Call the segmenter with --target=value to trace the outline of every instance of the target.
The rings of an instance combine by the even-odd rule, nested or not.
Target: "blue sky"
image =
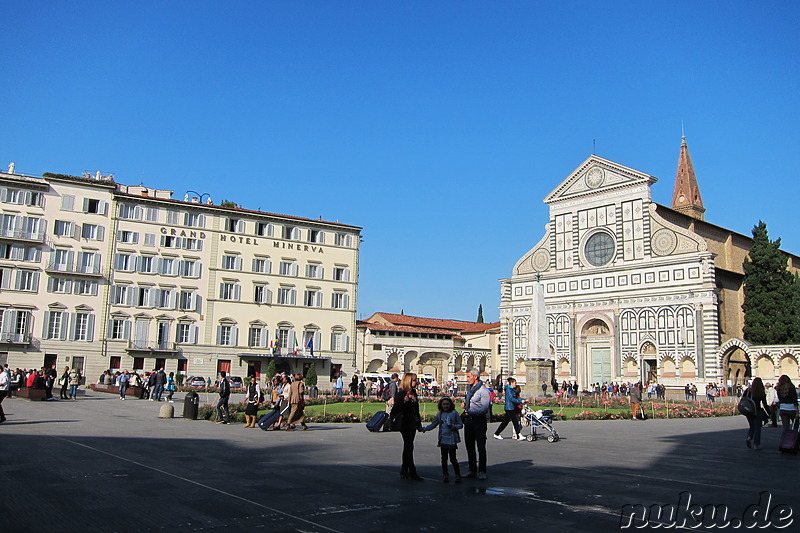
[[[513,265],[542,235],[549,215],[542,199],[590,154],[595,139],[597,155],[658,177],[653,199],[669,206],[683,122],[709,221],[747,235],[760,218],[786,250],[800,254],[800,237],[795,228],[800,162],[800,50],[798,2],[228,2],[16,2],[1,4],[0,60],[4,83],[0,98],[0,166],[13,161],[21,174],[111,172],[119,182],[174,190],[178,199],[188,190],[210,193],[216,203],[226,198],[247,208],[343,222],[363,227],[358,317],[381,311],[474,321],[480,303],[487,321],[498,319],[499,279],[510,276]]]

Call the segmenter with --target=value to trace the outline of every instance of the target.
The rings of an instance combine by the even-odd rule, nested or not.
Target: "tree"
[[[742,306],[745,316],[743,331],[745,340],[754,344],[788,344],[797,340],[798,308],[798,279],[790,273],[787,266],[787,258],[780,250],[780,238],[770,242],[766,225],[762,220],[752,230],[753,244],[748,256],[743,263],[744,275],[744,301]]]
[[[221,207],[233,208],[237,208],[238,206],[235,202],[227,200],[223,200],[220,204]]]
[[[309,368],[304,379],[306,387],[312,387],[316,385],[318,380],[315,363],[312,363]]]
[[[484,323],[484,319],[483,314],[482,304],[479,304],[478,314],[477,319],[477,323]]]
[[[273,357],[270,361],[270,362],[266,371],[266,375],[270,380],[277,374],[276,361]]]

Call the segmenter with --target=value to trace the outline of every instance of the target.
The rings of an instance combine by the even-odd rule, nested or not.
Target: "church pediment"
[[[570,200],[582,196],[596,194],[601,191],[612,190],[633,186],[644,185],[651,185],[657,181],[655,177],[601,158],[593,154],[574,171],[552,192],[544,199],[545,203],[550,204],[565,200]]]
[[[550,243],[550,236],[551,234],[548,223],[546,232],[542,239],[514,265],[513,275],[523,275],[544,272],[550,269],[551,262]]]

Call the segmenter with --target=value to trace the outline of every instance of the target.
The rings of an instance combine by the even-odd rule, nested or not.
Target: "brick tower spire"
[[[685,136],[682,137],[673,195],[671,208],[699,220],[703,220],[705,211],[687,145]]]

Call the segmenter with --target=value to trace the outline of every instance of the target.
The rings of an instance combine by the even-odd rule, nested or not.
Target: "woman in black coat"
[[[419,400],[416,389],[418,383],[416,374],[406,372],[394,397],[391,415],[391,426],[393,430],[400,431],[403,438],[403,444],[402,463],[400,477],[404,479],[410,479],[418,481],[424,480],[417,474],[413,459],[414,441],[416,433],[422,429],[419,407]]]

